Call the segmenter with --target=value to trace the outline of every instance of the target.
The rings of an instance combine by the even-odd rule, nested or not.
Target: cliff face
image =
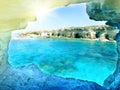
[[[90,26],[86,27],[67,28],[52,30],[50,30],[46,31],[48,30],[40,31],[42,30],[38,31],[32,31],[21,33],[18,35],[18,38],[71,38],[84,39],[88,39],[90,40],[95,39],[103,41],[109,40],[110,41],[114,41],[117,33],[118,31],[119,30],[115,27],[105,26]]]
[[[120,19],[119,20],[120,14],[120,8],[119,10],[120,6],[120,1],[116,0],[91,0],[87,5],[87,12],[91,20],[92,19],[99,21],[107,21],[107,24],[111,25],[115,25],[115,27],[118,23],[119,25]]]
[[[120,9],[119,10],[120,6],[120,1],[116,0],[91,0],[87,5],[87,12],[90,18],[98,21],[99,20],[104,20],[108,22],[106,24],[113,26],[117,26],[120,31]],[[116,90],[120,89],[120,32],[117,35],[116,39],[117,41],[117,47],[118,55],[118,59],[115,72],[106,79],[104,83],[104,86],[111,90]]]

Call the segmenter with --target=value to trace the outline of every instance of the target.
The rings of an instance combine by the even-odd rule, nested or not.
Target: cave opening
[[[42,86],[41,85],[41,81],[45,81],[42,79],[44,78],[40,79],[39,75],[41,75],[45,76],[45,74],[44,74],[38,70],[33,66],[29,66],[25,65],[27,67],[19,67],[21,68],[11,67],[12,66],[8,64],[8,56],[7,52],[8,48],[8,44],[10,40],[11,36],[10,35],[11,31],[15,30],[16,29],[22,29],[26,27],[27,23],[36,19],[34,14],[35,14],[38,9],[38,7],[43,5],[39,4],[39,0],[25,0],[24,2],[19,0],[14,0],[12,1],[1,1],[0,6],[0,18],[0,67],[0,89],[2,90],[9,89],[13,89],[18,90],[18,88],[29,89],[30,89],[32,85],[32,89],[38,89],[39,87],[35,85],[39,85],[40,87],[44,87]],[[113,0],[90,0],[90,2],[87,7],[87,13],[89,14],[90,18],[90,19],[99,20],[104,20],[108,21],[107,24],[120,28],[119,21],[119,6],[120,2],[117,0],[111,1]],[[116,69],[114,73],[108,77],[105,81],[104,86],[111,90],[115,90],[119,89],[119,62],[119,39],[120,33],[118,33],[117,36],[117,45],[118,60]],[[92,56],[96,58],[99,62],[98,63],[101,61],[99,57],[102,55],[96,53],[95,51],[94,54],[91,53],[94,43],[90,43],[91,45],[86,51],[90,52],[88,53],[83,53],[85,52],[76,53],[77,57],[84,55],[87,59],[88,61],[88,56]],[[68,6],[71,3],[78,3],[86,1],[86,2],[89,0],[72,0],[69,4],[69,0],[65,0],[61,1],[53,0],[55,3],[50,7],[64,6]],[[99,46],[94,49],[99,52],[98,47],[102,47],[101,52],[101,54],[107,55],[109,56],[114,55],[111,51],[113,48],[111,44],[107,42],[107,45],[111,46],[111,49],[109,47],[108,52],[110,53],[104,53],[107,52],[103,47],[105,43],[102,43],[102,45],[99,45],[98,42],[94,44]],[[60,88],[61,84],[63,87],[64,87],[64,84],[62,85],[61,82],[62,80],[66,80],[65,78],[61,80],[61,78],[55,77],[53,78],[49,78],[50,82],[55,83],[51,80],[53,79],[58,78],[60,81],[60,85],[59,83],[57,87],[53,85],[54,88],[52,89]],[[28,42],[27,42],[26,46],[27,46],[27,55],[29,55],[32,48],[32,43]],[[64,67],[64,64],[70,65],[74,62],[69,62],[68,58],[65,60],[68,62],[60,61],[61,66],[65,68],[69,68],[69,65],[68,67]],[[35,57],[27,57],[23,59],[28,59],[31,61],[37,56],[39,56],[40,55],[36,55]],[[105,39],[104,38],[104,37],[109,38],[106,34],[101,35],[101,40]],[[51,86],[51,83],[43,82],[45,86]],[[48,13],[43,11],[42,9],[42,13],[44,13],[40,16],[43,17],[45,16],[43,15]],[[13,48],[18,47],[21,51],[20,46],[16,46],[14,42]],[[38,35],[48,35],[45,33],[38,33],[40,34],[35,34]],[[34,84],[28,83],[25,82],[28,81],[35,82]],[[33,52],[32,55],[34,55],[37,51],[41,51],[37,49],[36,48],[36,52]],[[77,87],[74,87],[74,89],[80,89],[80,88],[77,84]],[[97,87],[95,83],[91,84],[93,85],[92,87]],[[86,85],[87,84],[83,85],[87,87],[92,83],[88,82],[90,84]],[[68,51],[77,50],[75,47],[74,49],[71,49]],[[76,68],[72,67],[73,68],[69,70],[76,70]],[[25,56],[24,52],[19,52],[22,53],[24,57]],[[44,28],[43,21],[42,23],[42,28]],[[49,46],[49,45],[43,44],[43,46]],[[61,72],[59,70],[55,69],[55,71]],[[51,47],[52,42],[49,42],[49,43]],[[45,66],[48,70],[49,68],[50,67],[46,66]],[[70,42],[67,42],[64,46],[68,44]],[[38,76],[36,81],[35,76]],[[44,79],[46,80],[49,79],[45,77]],[[72,33],[73,38],[74,37],[74,33]],[[110,58],[109,58],[108,62],[112,59]],[[83,65],[84,67],[89,65],[87,64],[88,65]],[[34,37],[34,33],[33,35],[30,37]],[[83,46],[81,47],[87,46],[83,44]],[[54,54],[53,50],[52,52],[51,50],[52,54]],[[93,69],[92,69],[88,71],[93,71]],[[71,86],[75,86],[73,84],[73,82]],[[19,39],[18,41],[23,41]],[[47,55],[48,57],[47,56],[48,60],[49,55]],[[58,59],[62,57],[61,55]],[[44,67],[44,62],[42,64]],[[69,18],[70,13],[69,15],[67,15]],[[57,20],[55,20],[56,24]],[[84,19],[83,22],[85,21],[87,23]],[[58,65],[53,64],[56,66]],[[82,82],[83,84],[83,81],[79,81]],[[49,3],[50,2],[46,3],[49,4]],[[45,11],[47,8],[45,9],[44,7]],[[40,13],[37,14],[40,15]],[[95,32],[94,35],[96,35]],[[25,35],[26,34],[22,35],[25,36]],[[78,42],[79,41],[75,42],[78,43]],[[21,47],[24,45],[20,44],[22,45]],[[37,44],[33,45],[36,46],[36,45]],[[66,47],[69,48],[69,47],[70,46]],[[83,48],[82,47],[81,52]],[[13,52],[16,53],[16,52],[17,51]],[[46,58],[46,56],[43,57]],[[30,62],[26,62],[29,63],[31,63]],[[106,70],[106,68],[103,69]],[[46,89],[46,88],[47,87],[43,88]],[[64,26],[65,22],[63,25]],[[38,26],[37,24],[36,27]],[[73,45],[75,44],[70,44]],[[61,49],[64,50],[66,49]],[[50,50],[45,50],[48,51]],[[116,59],[112,60],[113,61]],[[18,62],[17,65],[19,64]],[[71,83],[66,83],[69,84]],[[88,88],[86,89],[89,90]]]
[[[75,38],[80,38],[79,34],[77,32],[75,35]]]
[[[47,73],[56,75],[69,78],[75,78],[80,79],[93,81],[98,83],[102,85],[103,81],[107,78],[108,75],[114,71],[116,59],[116,51],[114,51],[116,47],[116,44],[110,43],[109,42],[103,43],[102,41],[102,43],[94,41],[88,41],[89,43],[85,42],[87,41],[73,41],[76,43],[72,43],[72,41],[68,42],[69,41],[59,41],[59,43],[58,45],[58,41],[55,41],[55,42],[50,39],[44,41],[46,42],[42,43],[42,44],[36,42],[42,42],[41,40],[29,41],[31,40],[25,41],[27,42],[21,40],[20,42],[14,39],[19,35],[19,32],[21,33],[22,31],[18,31],[16,32],[12,32],[14,33],[12,39],[16,41],[17,42],[15,42],[11,40],[10,45],[9,52],[9,63],[14,66],[22,66],[26,64],[35,63],[40,69],[42,68],[43,71]],[[37,22],[29,22],[28,26],[27,27],[25,31],[24,29],[23,32],[25,32],[31,30],[38,30],[42,29],[43,32],[44,28],[46,30],[50,28],[51,27],[45,28],[45,26],[53,23],[54,26],[60,26],[57,24],[61,24],[61,22],[59,22],[59,19],[55,20],[57,19],[54,20],[53,16],[49,19],[49,15],[48,17],[50,24],[44,24],[43,20],[41,26],[40,25],[41,22],[37,20]],[[102,81],[98,80],[100,77],[94,78],[97,72],[94,69],[91,75],[89,71],[95,67],[92,67],[94,64],[96,68],[98,68],[96,65],[100,66],[100,68],[102,64],[104,64],[102,69],[99,68],[98,70],[99,71],[103,70],[105,72],[100,72],[102,73],[109,72],[102,76]],[[97,24],[101,25],[102,24],[106,22],[98,22],[92,21],[90,23],[88,17],[86,14],[82,16],[85,16],[87,17],[80,17],[83,19],[80,19],[77,23],[81,20],[82,21],[82,25],[86,23],[85,21],[84,23],[85,18],[87,18],[87,25],[92,23],[92,25]],[[75,22],[79,17],[73,16],[76,17],[75,21],[68,18],[66,20],[65,18],[69,16],[70,12],[73,13],[71,10],[68,14],[66,10],[65,16],[64,18],[59,16],[60,19],[64,19],[62,23],[63,23],[60,27],[63,26],[64,23],[64,22],[68,23],[72,25],[70,22],[70,20]],[[67,34],[64,32],[56,34],[58,33],[55,32],[51,34],[54,35],[56,35],[60,37],[64,33],[64,36],[67,37]],[[78,60],[79,61],[83,60],[81,66],[84,67],[82,68],[78,66],[81,64],[78,64],[74,63],[74,60]],[[63,54],[56,52],[56,50],[52,48],[52,49],[47,46],[55,47],[57,48],[59,52],[61,51],[65,52]],[[78,33],[74,34],[75,33],[71,34],[71,37],[80,38],[80,36]],[[38,33],[34,31],[34,33],[30,32],[32,33],[31,35],[34,39],[34,35],[39,36],[37,35],[42,35],[42,34],[38,34]],[[70,72],[75,72],[75,74],[74,75],[70,73],[71,74],[70,76],[65,74],[67,71],[68,70]],[[86,13],[85,9],[85,3],[81,9],[79,8],[82,12]],[[76,56],[73,57],[69,57],[73,55],[72,53],[73,52],[72,50],[75,50],[78,49],[79,51],[75,52],[75,55]],[[77,74],[79,75],[81,75],[76,72],[78,70],[80,73],[86,71],[81,77],[78,77]],[[108,59],[112,59],[111,60],[111,62],[110,62],[107,67],[105,64],[107,64]],[[101,60],[104,59],[104,55],[109,56],[111,57],[107,57],[105,58],[109,58],[105,60],[107,61]],[[71,48],[71,52],[67,49],[68,47],[64,48],[62,47],[68,45],[69,47],[70,50]],[[61,8],[68,10],[67,7],[70,8],[72,8],[72,6],[69,6]],[[109,46],[108,48],[107,48],[107,45],[109,45],[113,46],[112,51]],[[50,33],[43,33],[43,35],[48,35],[50,36]],[[45,58],[49,61],[42,61],[42,58]],[[60,12],[56,12],[59,14],[64,12],[60,9]],[[87,67],[86,69],[82,69],[87,66],[84,65],[90,65],[90,67]],[[99,47],[99,49],[94,51],[92,49],[96,48]],[[65,24],[67,25],[61,28],[63,29],[66,27],[68,27],[68,24]],[[100,37],[100,34],[98,33],[99,34],[95,36],[98,38]],[[38,48],[42,48],[40,49],[43,50],[43,54],[40,50]],[[82,47],[80,44],[80,42],[84,45]],[[23,64],[23,58],[27,60],[26,61],[25,60]],[[77,44],[81,46],[79,47],[76,45],[73,44]],[[86,45],[87,48],[82,48]],[[87,32],[87,39],[89,37]],[[55,54],[52,52],[55,52],[59,54]],[[43,48],[46,46],[48,49]],[[33,60],[36,60],[38,64],[36,64],[37,63]],[[50,48],[51,52],[48,52]],[[104,53],[106,52],[112,52],[110,53]],[[80,68],[83,71],[79,71]],[[37,55],[34,53],[38,52]],[[64,56],[66,55],[69,55],[70,54],[70,56]],[[84,37],[85,36],[86,37],[85,35],[81,35]],[[62,43],[66,44],[64,45],[60,43]],[[56,47],[56,45],[60,46],[58,47]],[[51,60],[51,59],[55,61],[54,62],[52,61]],[[55,63],[60,63],[56,65]],[[79,11],[75,11],[74,13],[77,12]],[[39,44],[42,46],[40,47],[39,46]],[[106,51],[105,48],[106,48],[108,49]],[[65,50],[67,51],[67,53],[64,51]],[[73,4],[73,8],[75,8],[74,6]],[[51,23],[50,21],[51,19],[52,21]],[[78,26],[74,26],[77,27],[81,25],[79,25]],[[10,52],[11,53],[13,54],[10,55]],[[79,4],[77,7],[77,9],[79,5],[80,6]],[[74,27],[73,26],[69,26],[72,27]],[[55,46],[53,45],[54,43],[55,45]],[[90,63],[90,64],[87,63],[91,62]],[[73,66],[76,65],[76,67]],[[71,47],[72,44],[73,46]],[[31,50],[34,49],[36,50]],[[26,50],[28,51],[23,51]],[[61,58],[64,57],[66,58]],[[89,61],[92,60],[94,61]],[[98,60],[100,61],[95,61]],[[53,65],[52,67],[50,66]],[[21,45],[20,43],[21,41]],[[60,48],[61,46],[61,50]],[[78,48],[80,48],[80,50],[79,49]],[[65,70],[66,68],[66,72]],[[87,76],[87,80],[86,78]]]

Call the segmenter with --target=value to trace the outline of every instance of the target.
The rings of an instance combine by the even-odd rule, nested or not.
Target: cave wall
[[[35,13],[39,10],[40,6],[44,5],[48,5],[48,8],[52,8],[55,7],[68,5],[74,3],[88,2],[87,7],[87,12],[91,19],[103,21],[103,20],[107,21],[107,24],[114,26],[120,27],[120,7],[120,1],[118,0],[23,0],[11,0],[7,1],[3,0],[0,0],[1,1],[0,4],[0,74],[3,73],[3,72],[9,64],[8,65],[7,58],[7,51],[10,38],[11,32],[12,31],[18,29],[20,29],[25,28],[28,22],[36,19],[35,17]],[[120,66],[119,65],[120,60],[118,57],[117,68],[114,74],[110,76],[112,76],[112,78],[110,82],[109,83],[109,79],[105,81],[108,83],[107,87],[113,89],[119,88],[120,81],[119,76]],[[119,50],[120,44],[119,45],[120,41],[119,38],[120,34],[118,34],[117,41],[118,47],[117,49],[120,56]]]
[[[120,1],[118,0],[90,0],[90,1],[87,5],[87,12],[91,20],[92,19],[98,21],[107,21],[106,25],[107,23],[109,25],[116,26],[120,21]]]
[[[113,26],[119,27],[117,28],[120,30],[120,2],[119,0],[92,0],[88,3],[87,4],[87,12],[91,20],[92,19],[98,21],[107,21],[106,24]],[[116,66],[116,68],[115,72],[108,77],[104,82],[104,86],[108,89],[113,90],[119,90],[120,88],[120,31],[119,32],[116,37],[117,45],[118,58]]]
[[[18,0],[6,1],[0,0],[1,1],[0,6],[0,31],[13,30],[18,29],[25,28],[26,24],[27,26],[28,21],[35,20],[36,13],[40,10],[39,9],[43,7],[52,8],[60,6],[68,5],[72,3],[78,3],[88,1],[86,0],[61,0],[63,1],[55,0],[24,0],[26,1]]]

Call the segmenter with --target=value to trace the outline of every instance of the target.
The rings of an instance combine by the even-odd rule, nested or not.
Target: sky
[[[46,17],[45,16],[43,20],[39,19],[39,16],[37,16],[37,21],[33,22],[29,22],[27,28],[26,26],[26,30],[42,30],[46,29],[44,30],[48,29],[46,30],[51,29],[61,28],[68,27],[81,27],[86,26],[101,25],[105,25],[105,21],[98,21],[90,20],[86,12],[86,4],[84,3],[82,4],[73,4],[65,7],[61,7],[51,10],[49,14]]]

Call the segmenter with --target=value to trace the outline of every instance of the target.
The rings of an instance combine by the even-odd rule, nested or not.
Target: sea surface
[[[46,73],[55,75],[67,78],[74,78],[79,79],[92,81],[97,82],[97,83],[102,85],[104,81],[115,69],[116,62],[117,60],[116,43],[112,42],[103,42],[97,41],[77,40],[73,40],[55,39],[15,39],[17,40],[12,40],[10,41],[8,53],[9,57],[9,62],[12,66],[17,67],[18,67],[31,64],[32,63],[33,63],[38,66],[39,69]]]

